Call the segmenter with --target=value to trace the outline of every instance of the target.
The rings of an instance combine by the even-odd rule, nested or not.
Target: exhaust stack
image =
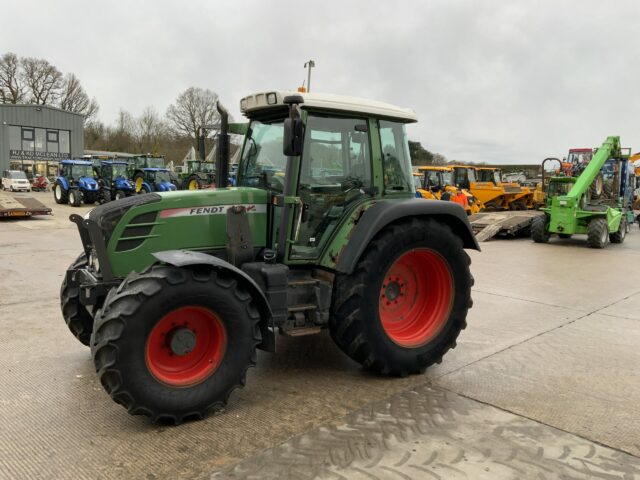
[[[216,106],[221,118],[220,131],[218,137],[218,144],[216,162],[216,188],[224,188],[228,186],[229,158],[229,151],[228,116],[228,112],[218,100]]]

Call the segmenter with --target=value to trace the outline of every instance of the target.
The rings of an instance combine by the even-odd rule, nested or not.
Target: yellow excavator
[[[450,200],[457,194],[457,188],[453,182],[453,170],[451,167],[439,166],[420,166],[414,174],[414,180],[416,183],[416,193],[422,197],[427,199]],[[467,197],[467,205],[464,206],[468,215],[477,213],[483,209],[483,206],[473,194],[466,189],[461,189],[463,194]]]

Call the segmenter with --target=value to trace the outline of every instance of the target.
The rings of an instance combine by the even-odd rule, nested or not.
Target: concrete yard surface
[[[167,478],[304,479],[319,478],[342,479],[640,479],[640,231],[636,223],[623,245],[610,245],[604,250],[588,249],[582,237],[536,245],[529,239],[493,240],[482,244],[483,252],[470,252],[475,279],[474,304],[456,348],[423,375],[398,379],[370,375],[336,349],[327,333],[297,338],[279,337],[276,354],[260,352],[257,367],[250,371],[245,389],[235,391],[225,411],[176,427],[152,424],[144,417],[132,416],[108,397],[96,377],[89,350],[72,337],[61,316],[58,294],[65,270],[82,249],[77,231],[67,218],[71,212],[84,214],[89,208],[54,205],[51,192],[31,194],[54,208],[54,216],[0,222],[0,479],[36,478],[53,479]]]

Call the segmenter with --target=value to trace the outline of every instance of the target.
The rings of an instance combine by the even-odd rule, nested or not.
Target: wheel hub
[[[169,345],[172,352],[176,355],[186,355],[193,351],[196,345],[196,336],[194,332],[188,328],[184,327],[179,327],[170,332],[169,338]]]
[[[396,301],[397,298],[402,295],[402,286],[398,281],[394,279],[387,284],[384,295],[388,301]]]

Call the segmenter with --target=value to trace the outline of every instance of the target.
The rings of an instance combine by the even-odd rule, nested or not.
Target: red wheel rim
[[[179,308],[165,315],[153,328],[147,340],[146,349],[146,361],[148,369],[156,379],[168,385],[181,387],[194,385],[201,382],[213,374],[219,366],[225,354],[227,343],[227,336],[225,328],[218,316],[210,310],[202,307],[188,306]],[[178,343],[177,334],[188,340],[188,345]]]
[[[416,249],[403,254],[392,264],[386,273],[380,290],[379,303],[379,315],[384,331],[392,341],[403,347],[414,348],[424,345],[440,332],[449,317],[454,297],[453,277],[447,263],[441,255],[429,249]]]

